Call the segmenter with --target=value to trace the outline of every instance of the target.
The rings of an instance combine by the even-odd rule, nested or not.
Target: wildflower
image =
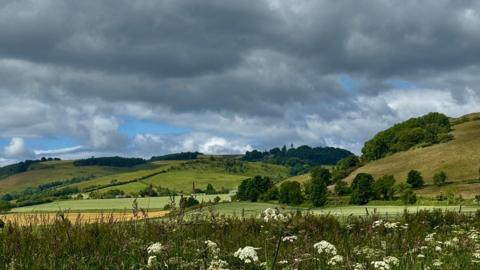
[[[399,259],[395,257],[391,256],[390,256],[383,258],[383,261],[390,265],[397,266],[399,265]]]
[[[206,240],[204,243],[206,244],[207,248],[214,257],[215,258],[217,258],[220,251],[217,244],[214,242],[210,240]]]
[[[377,220],[373,222],[372,227],[372,228],[376,228],[381,226],[382,224],[383,226],[383,220]]]
[[[343,262],[343,256],[339,255],[336,255],[330,259],[327,264],[330,265],[334,266]]]
[[[425,238],[425,241],[428,242],[433,242],[434,240],[434,236],[437,234],[435,233],[430,233],[432,234],[428,234]]]
[[[383,270],[388,270],[390,269],[390,265],[384,261],[372,261],[371,263],[374,269]]]
[[[155,256],[151,256],[148,258],[147,267],[148,268],[152,268],[156,267],[157,263],[157,257]]]
[[[330,243],[326,241],[323,240],[319,242],[313,245],[315,246],[312,246],[316,249],[319,254],[323,254],[324,253],[328,255],[337,255],[337,250],[335,246]]]
[[[283,237],[282,240],[284,242],[293,242],[297,240],[299,238],[296,236],[285,236],[287,237]]]
[[[397,229],[399,224],[399,222],[385,222],[384,225],[385,228],[388,229]]]
[[[478,251],[475,252],[471,255],[476,259],[480,259],[480,252]]]
[[[425,255],[423,254],[419,254],[418,253],[417,258],[425,258]]]
[[[286,260],[282,260],[278,262],[279,264],[283,265],[284,264],[288,264],[288,261]]]
[[[436,246],[435,249],[435,251],[440,252],[442,251],[442,248],[440,246]]]
[[[164,248],[162,244],[157,242],[158,243],[155,243],[149,246],[147,249],[148,254],[160,254],[160,253]]]
[[[440,267],[444,264],[439,260],[441,259],[435,259],[432,264],[434,267]]]
[[[207,270],[230,270],[225,267],[227,267],[230,265],[225,261],[218,259],[216,260],[212,260]]]
[[[247,246],[242,249],[243,248],[239,248],[233,255],[246,263],[258,262],[258,256],[256,250],[260,249],[249,246]]]
[[[364,270],[365,268],[363,264],[359,263],[355,263],[354,266],[354,270]]]
[[[280,211],[276,208],[267,208],[263,213],[263,218],[265,222],[268,222],[272,220],[279,221],[284,221],[286,218],[287,217],[280,213]]]

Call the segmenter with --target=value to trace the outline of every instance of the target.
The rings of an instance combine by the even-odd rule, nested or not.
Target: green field
[[[480,157],[480,120],[474,120],[454,126],[453,134],[454,140],[444,143],[397,153],[379,160],[373,161],[358,169],[345,179],[350,182],[357,173],[370,173],[376,178],[385,175],[394,175],[398,182],[405,181],[408,172],[413,169],[420,171],[424,177],[426,183],[431,185],[433,176],[436,172],[443,171],[448,175],[449,181],[454,182],[464,182],[473,179],[479,179]],[[471,198],[476,194],[480,194],[480,185],[475,185],[470,188],[459,188],[457,192],[465,197]],[[424,195],[432,196],[439,193],[440,189],[431,188],[432,193],[421,193]],[[446,185],[443,189],[450,188]]]
[[[45,212],[68,211],[104,211],[106,212],[114,210],[128,210],[132,209],[132,204],[135,198],[122,198],[120,199],[97,199],[57,201],[50,203],[13,209],[12,212]],[[170,202],[168,197],[150,197],[148,198],[138,198],[137,200],[139,208],[154,210],[163,209],[164,206]],[[197,200],[206,202],[211,201],[217,196],[218,196],[223,200],[229,200],[231,196],[224,194],[221,195],[196,195]],[[179,197],[176,197],[176,202],[178,205]]]
[[[480,210],[480,207],[476,206],[442,206],[424,205],[420,206],[386,205],[349,206],[328,207],[322,208],[310,208],[287,206],[281,206],[277,204],[267,203],[232,202],[234,203],[226,203],[213,206],[214,211],[222,215],[231,215],[240,216],[243,212],[246,217],[259,216],[265,209],[277,207],[285,211],[290,212],[302,211],[304,213],[309,213],[317,215],[332,215],[336,216],[363,215],[369,214],[370,215],[374,213],[383,216],[394,216],[403,214],[405,210],[411,213],[417,212],[421,210],[432,210],[437,209],[454,211],[471,212]]]

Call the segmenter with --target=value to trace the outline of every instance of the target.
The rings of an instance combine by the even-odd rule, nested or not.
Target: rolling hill
[[[453,126],[451,133],[454,139],[447,142],[425,147],[415,147],[407,151],[399,152],[377,160],[372,161],[354,171],[345,179],[349,182],[359,173],[367,173],[371,174],[376,178],[385,175],[393,175],[399,181],[405,181],[408,172],[413,169],[421,172],[425,180],[427,187],[417,192],[421,194],[428,195],[438,194],[441,190],[452,189],[468,197],[472,197],[476,194],[480,194],[480,184],[474,184],[479,179],[480,159],[480,113],[468,115],[457,119],[451,119]],[[443,171],[447,174],[450,184],[440,188],[432,186],[434,173]]]

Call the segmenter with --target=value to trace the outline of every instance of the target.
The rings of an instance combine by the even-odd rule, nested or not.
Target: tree
[[[393,176],[389,175],[385,175],[374,182],[373,187],[373,191],[375,195],[375,197],[380,199],[380,198],[384,200],[389,200],[393,199],[394,195],[394,191],[395,179]]]
[[[139,195],[143,197],[157,197],[158,195],[158,194],[154,189],[151,183],[149,186],[148,186],[144,189],[139,192]]]
[[[415,170],[411,170],[408,174],[407,178],[407,182],[412,188],[416,188],[421,187],[424,185],[424,181],[422,176],[420,172]]]
[[[352,193],[351,196],[351,202],[352,204],[361,205],[368,203],[368,202],[373,196],[372,186],[374,182],[374,179],[372,175],[364,173],[359,173],[354,179],[351,186]]]
[[[238,188],[237,194],[237,198],[242,201],[246,201],[249,200],[253,202],[258,200],[261,195],[269,190],[273,185],[272,181],[267,177],[256,176],[252,179],[247,179],[242,181]]]
[[[447,176],[445,172],[442,171],[435,174],[433,180],[434,184],[438,186],[441,186],[445,184],[447,180]]]
[[[11,203],[7,201],[3,200],[0,200],[0,213],[4,213],[10,211],[12,207]]]
[[[191,207],[199,204],[199,201],[194,198],[193,196],[185,197],[181,196],[179,203],[180,208],[183,209]]]
[[[338,180],[335,185],[335,189],[334,187],[335,192],[338,196],[342,196],[347,195],[351,192],[350,189],[345,181],[339,180]]]
[[[206,194],[215,194],[218,192],[214,189],[213,185],[212,185],[209,183],[208,183],[205,191]]]
[[[286,181],[281,184],[279,192],[279,201],[280,203],[297,205],[302,203],[303,201],[303,196],[300,183],[299,183],[295,181]]]
[[[321,167],[315,167],[311,172],[310,196],[310,200],[312,201],[313,205],[317,207],[325,205],[327,198],[327,192],[328,194],[327,186],[331,181],[331,174],[329,170],[325,168]]]
[[[276,186],[272,186],[268,191],[263,194],[262,193],[261,199],[264,201],[278,200],[279,195],[279,191],[277,187]]]
[[[416,195],[411,189],[411,188],[407,187],[409,188],[404,189],[402,193],[401,194],[400,199],[406,204],[415,204],[417,200]]]

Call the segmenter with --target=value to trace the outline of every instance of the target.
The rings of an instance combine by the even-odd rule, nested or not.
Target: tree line
[[[296,181],[285,181],[278,185],[274,184],[268,177],[264,177],[258,176],[242,181],[238,188],[237,199],[243,201],[250,201],[254,202],[260,200],[267,201],[278,200],[279,203],[297,205],[307,202],[316,207],[324,206],[328,202],[328,197],[332,195],[327,186],[335,184],[333,193],[338,196],[343,196],[350,195],[350,204],[359,205],[367,204],[371,200],[392,200],[399,199],[406,204],[415,204],[417,199],[414,189],[424,186],[424,180],[420,172],[412,169],[407,176],[406,183],[402,183],[396,184],[396,180],[394,176],[390,175],[386,175],[376,179],[371,175],[366,173],[360,173],[355,177],[350,185],[341,180],[334,181],[333,175],[328,168],[317,166],[310,171],[310,180],[303,185]],[[434,184],[440,186],[445,184],[447,180],[447,175],[443,172],[437,172],[434,177]]]

